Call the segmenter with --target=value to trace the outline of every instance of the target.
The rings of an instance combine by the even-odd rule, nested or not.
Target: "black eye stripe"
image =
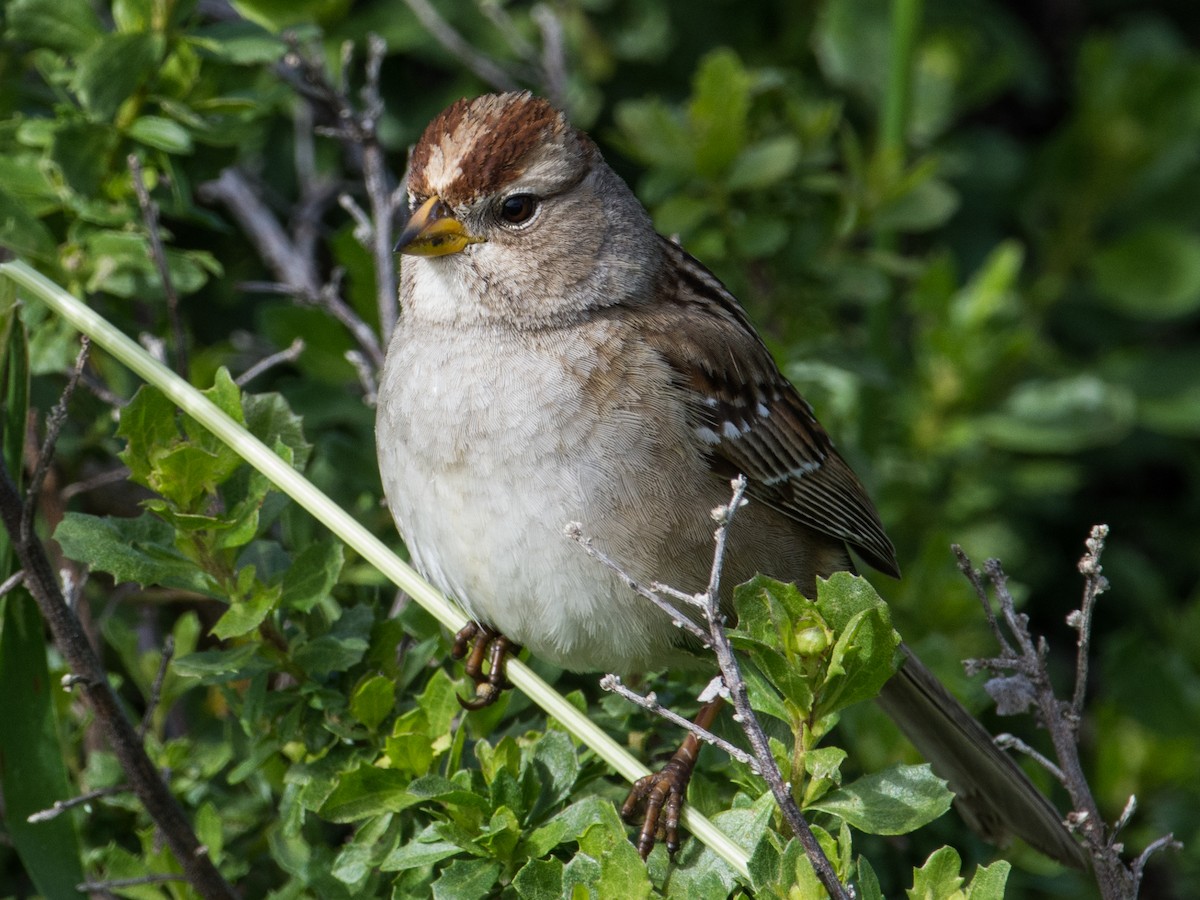
[[[530,220],[537,209],[538,201],[534,196],[527,194],[514,194],[502,200],[499,207],[498,214],[502,222],[512,225],[520,225]]]

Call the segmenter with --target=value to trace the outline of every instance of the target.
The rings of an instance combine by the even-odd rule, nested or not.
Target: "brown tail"
[[[1067,830],[1058,811],[1032,783],[1010,757],[997,747],[988,733],[910,650],[902,645],[906,658],[897,673],[886,684],[877,700],[882,708],[957,795],[958,808],[969,825],[988,841],[1001,845],[1013,834],[1050,857],[1072,867],[1087,868],[1088,856]]]

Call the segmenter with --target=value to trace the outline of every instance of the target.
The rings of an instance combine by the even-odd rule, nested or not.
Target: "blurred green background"
[[[519,86],[554,91],[648,206],[656,222],[729,284],[877,501],[905,574],[900,582],[874,578],[906,640],[981,711],[987,698],[957,660],[994,652],[981,614],[948,549],[957,542],[977,561],[999,556],[1034,627],[1052,640],[1054,672],[1069,692],[1074,643],[1064,618],[1081,597],[1076,564],[1093,523],[1112,527],[1103,567],[1112,584],[1097,613],[1084,761],[1109,819],[1136,793],[1141,808],[1122,837],[1132,853],[1169,830],[1187,846],[1150,864],[1145,897],[1190,897],[1200,884],[1200,347],[1200,7],[1189,0],[932,0],[910,5],[883,1],[567,0],[549,3],[455,0],[433,4],[440,19]],[[437,41],[404,0],[270,2],[10,0],[0,10],[0,244],[80,293],[128,332],[170,341],[164,291],[150,258],[126,156],[138,154],[161,212],[194,383],[206,387],[222,364],[236,373],[303,336],[305,353],[252,384],[285,395],[313,445],[309,477],[397,545],[375,474],[371,413],[346,353],[354,339],[323,310],[244,285],[276,280],[225,207],[202,203],[200,186],[236,165],[284,225],[308,227],[318,277],[343,269],[342,296],[369,325],[378,326],[372,263],[336,193],[361,194],[360,159],[313,128],[335,124],[306,109],[280,71],[287,27],[336,74],[344,40],[357,48],[348,71],[355,99],[367,34],[385,38],[380,135],[395,180],[424,124],[449,101],[490,89]],[[118,481],[83,491],[78,485],[117,467],[113,419],[94,392],[77,398],[41,513],[49,530],[67,509],[129,516],[142,496]],[[85,600],[112,669],[127,687],[154,672],[152,649],[189,614],[213,621],[198,600],[92,581]],[[32,406],[46,412],[77,349],[68,331],[30,306]],[[266,892],[297,876],[250,836],[275,809],[269,772],[256,797],[237,800],[244,859]],[[868,769],[904,753],[898,735],[869,709],[848,718],[842,741]],[[100,782],[103,764],[80,708],[64,699],[59,709],[69,770]],[[914,843],[861,840],[862,852],[903,869],[943,842],[965,845],[959,827],[944,818]],[[1026,853],[1010,881],[1010,896],[1089,895],[1085,883],[1046,871]],[[214,695],[173,709],[165,734],[220,734],[231,726]],[[371,571],[349,559],[335,594],[342,606],[368,602],[381,618],[392,599]],[[146,826],[127,803],[83,823],[86,847],[108,846],[110,834]],[[23,894],[30,885],[0,825],[0,895]],[[92,377],[126,398],[136,379],[97,353]],[[233,762],[227,755],[190,789],[197,810],[238,789],[203,786]],[[315,533],[300,514],[283,512],[286,538],[299,547]],[[988,724],[1046,746],[1035,730],[992,717]],[[562,75],[546,64],[547,37],[562,41]],[[594,679],[570,677],[561,682],[595,697]],[[965,856],[985,861],[992,850],[967,841]],[[914,13],[912,46],[904,45],[904,9]]]

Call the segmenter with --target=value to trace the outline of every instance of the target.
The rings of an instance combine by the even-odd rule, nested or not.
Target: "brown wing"
[[[673,282],[662,285],[663,295],[672,301],[641,312],[643,332],[676,370],[681,381],[694,395],[693,413],[696,435],[710,448],[712,469],[726,478],[742,472],[750,482],[748,494],[802,524],[848,542],[872,566],[892,576],[900,576],[895,551],[863,486],[836,450],[808,404],[780,372],[738,303],[717,278],[678,246],[663,239],[664,250],[678,264],[665,267]]]

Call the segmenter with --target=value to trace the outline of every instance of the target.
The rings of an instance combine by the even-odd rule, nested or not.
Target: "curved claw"
[[[660,771],[643,777],[635,783],[621,809],[622,819],[634,822],[638,810],[644,807],[644,816],[637,840],[637,850],[644,861],[658,840],[663,840],[672,857],[679,848],[679,827],[680,815],[695,761],[694,751],[688,753],[685,744]]]
[[[647,859],[657,840],[663,840],[671,856],[680,848],[679,831],[681,811],[699,751],[700,741],[695,732],[689,732],[677,751],[660,771],[643,777],[634,784],[620,811],[623,820],[633,823],[639,809],[644,807],[645,814],[637,839],[637,849],[643,860]],[[706,731],[711,725],[724,702],[718,697],[705,703],[696,716],[695,725]],[[662,814],[665,809],[665,821]]]
[[[474,622],[470,622],[456,634],[451,652],[453,659],[466,659],[464,667],[467,675],[475,682],[476,693],[474,698],[457,698],[463,708],[472,711],[483,709],[494,703],[509,684],[504,674],[506,653],[519,652],[520,647],[495,630]],[[482,670],[485,656],[489,664],[487,673]]]

